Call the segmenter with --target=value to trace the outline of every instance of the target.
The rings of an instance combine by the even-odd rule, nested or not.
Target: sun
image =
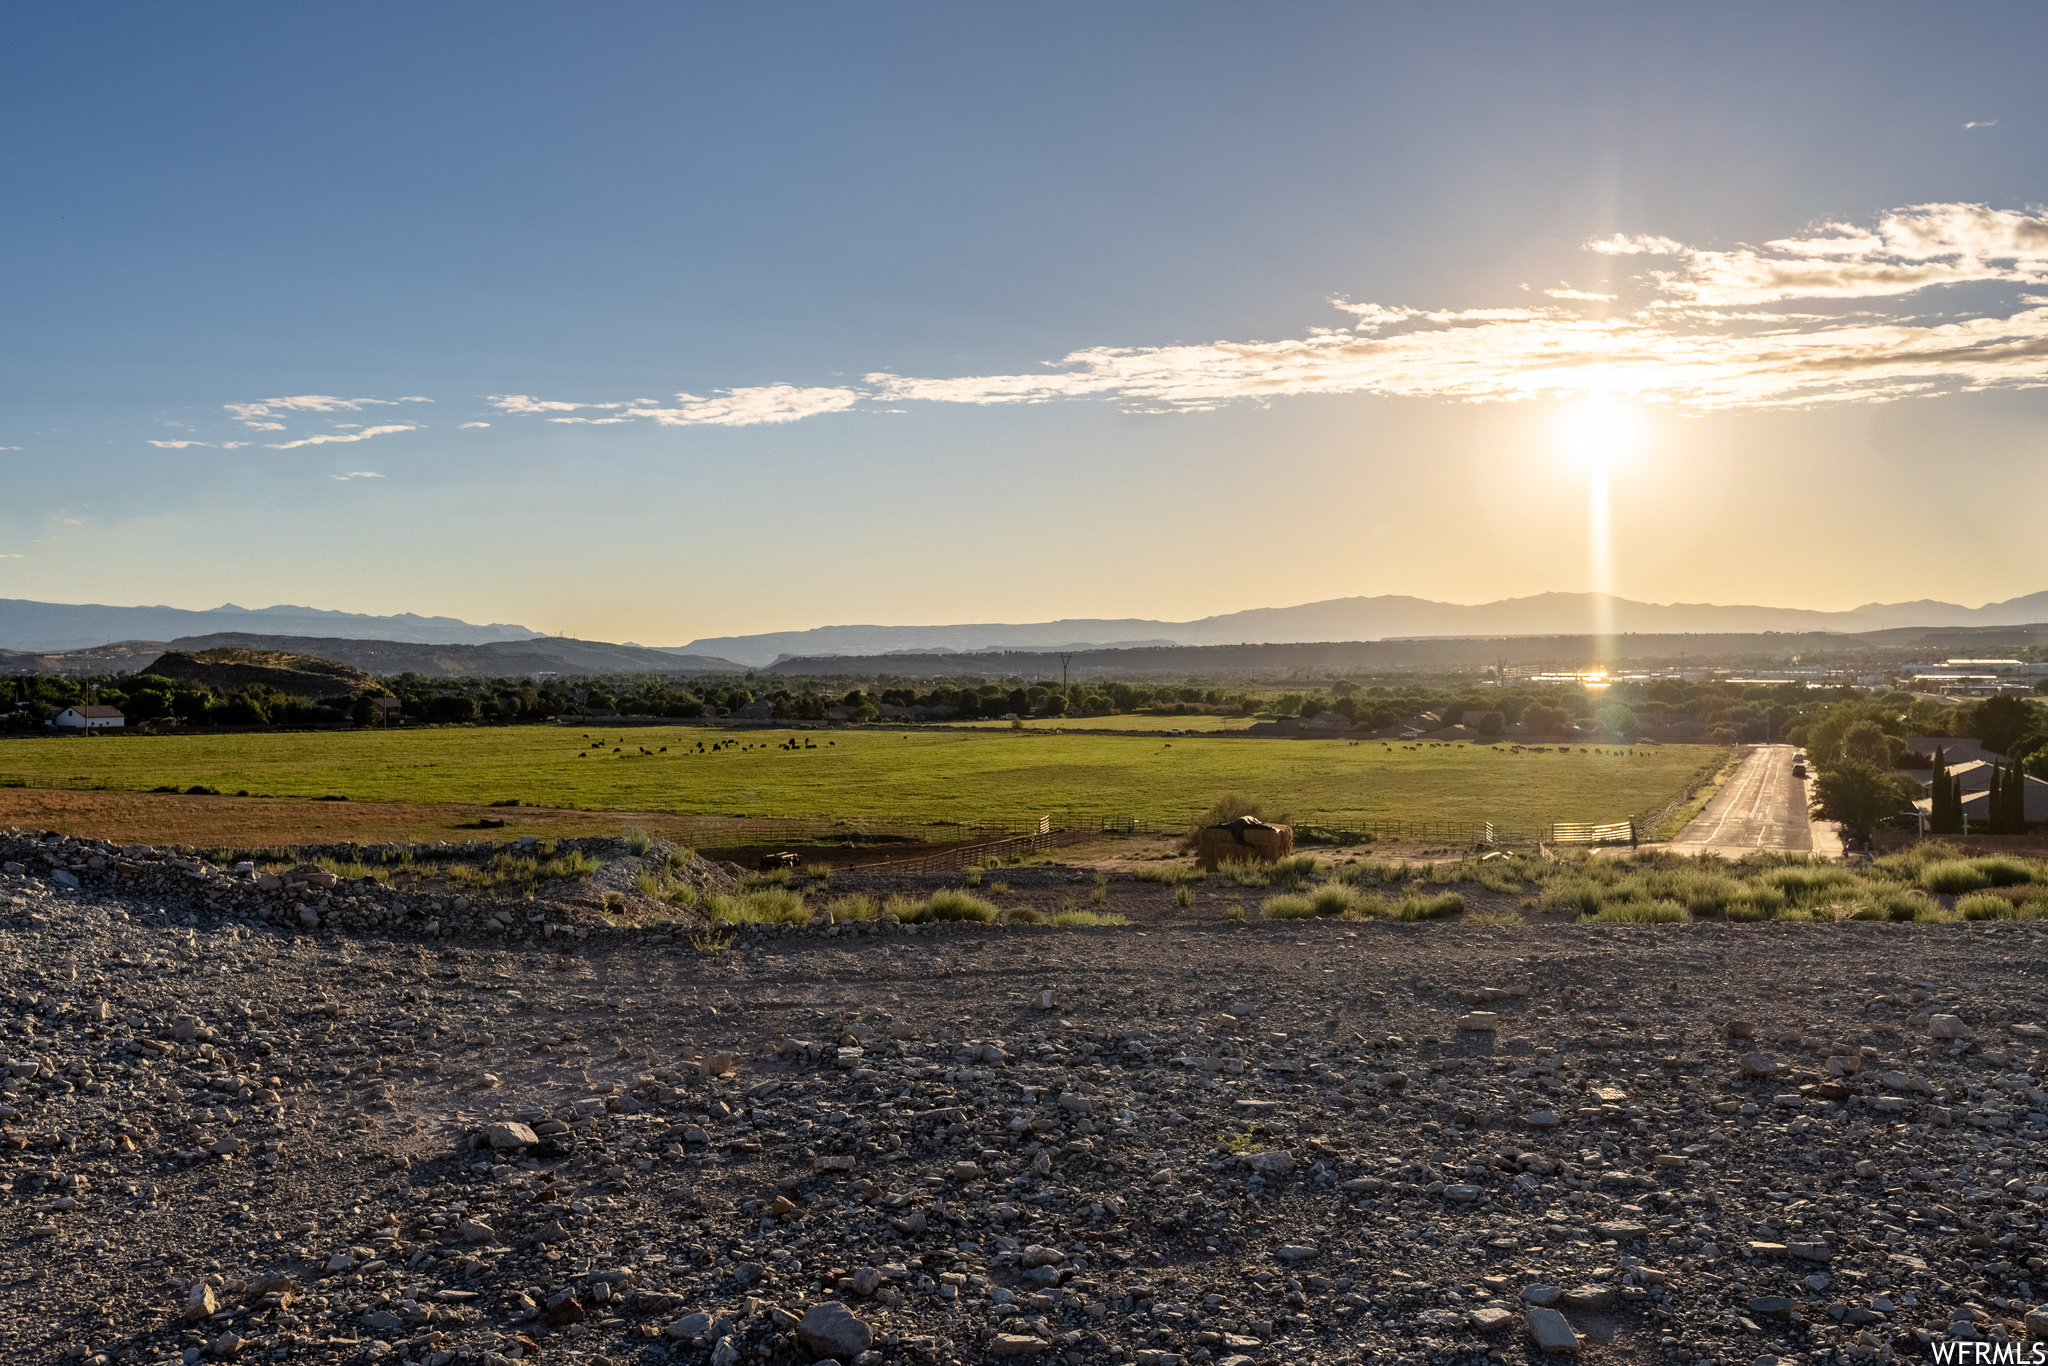
[[[1641,425],[1634,408],[1607,395],[1596,393],[1583,398],[1567,409],[1560,423],[1559,442],[1569,457],[1587,469],[1603,473],[1626,461],[1640,445]]]

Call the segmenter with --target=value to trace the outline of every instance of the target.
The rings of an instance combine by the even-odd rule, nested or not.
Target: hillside
[[[130,641],[66,652],[21,652],[0,650],[0,671],[84,674],[143,671],[167,651],[193,656],[221,650],[282,654],[330,661],[369,676],[414,672],[430,677],[503,677],[549,673],[568,675],[643,673],[692,674],[746,672],[730,660],[558,637],[497,642],[487,645],[443,645],[328,637],[286,637],[239,633],[222,633],[163,642]]]
[[[362,670],[323,658],[273,649],[217,648],[194,653],[174,650],[163,653],[147,668],[150,674],[203,683],[224,694],[255,684],[262,684],[314,700],[382,690],[376,679]]]

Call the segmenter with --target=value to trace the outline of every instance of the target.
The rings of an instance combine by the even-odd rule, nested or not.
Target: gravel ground
[[[0,1351],[7,1360],[570,1363],[795,1361],[1248,1363],[1536,1360],[1549,1351],[1617,1361],[1818,1366],[1926,1354],[1930,1341],[2043,1336],[2044,944],[2036,923],[1504,927],[1385,923],[1184,924],[1087,931],[972,926],[743,934],[718,953],[655,932],[451,939],[408,927],[301,928],[53,878],[78,847],[47,867],[0,874]]]

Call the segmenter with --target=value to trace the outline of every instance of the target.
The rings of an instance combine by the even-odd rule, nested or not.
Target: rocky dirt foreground
[[[63,859],[0,875],[0,1353],[7,1361],[564,1362],[1137,1362],[1535,1361],[1551,1354],[1699,1366],[1886,1361],[1948,1340],[2043,1336],[2044,944],[2035,923],[1578,927],[1316,922],[1087,931],[967,926],[835,936],[742,934],[723,952],[651,935],[452,940],[405,929],[284,928],[57,876]]]

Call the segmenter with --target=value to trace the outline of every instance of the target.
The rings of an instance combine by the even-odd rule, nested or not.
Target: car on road
[[[1806,765],[1803,760],[1795,760],[1792,769],[1793,776],[1797,778],[1803,778],[1807,776]]]

